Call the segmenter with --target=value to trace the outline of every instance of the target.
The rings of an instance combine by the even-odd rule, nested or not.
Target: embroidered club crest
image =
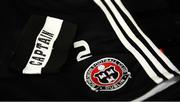
[[[92,90],[97,92],[100,91],[114,91],[120,89],[122,87],[123,87],[130,77],[130,73],[125,65],[120,61],[114,58],[104,58],[95,62],[89,66],[84,75],[84,79],[86,83]]]

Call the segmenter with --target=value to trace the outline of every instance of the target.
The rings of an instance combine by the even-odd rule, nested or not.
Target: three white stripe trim
[[[99,6],[104,12],[111,25],[116,33],[119,39],[122,43],[135,57],[144,69],[145,71],[152,80],[156,83],[160,83],[164,80],[158,76],[153,70],[141,54],[129,43],[119,28],[115,22],[113,18],[104,5],[101,1],[102,0],[94,0],[94,1],[98,6],[99,4]]]
[[[159,83],[162,81],[164,80],[158,76],[153,70],[141,54],[130,44],[124,36],[121,31],[118,27],[116,23],[110,13],[105,6],[101,1],[102,0],[94,0],[95,3],[102,9],[110,23],[117,35],[119,39],[126,48],[133,54],[144,69],[145,71],[154,82]],[[104,0],[105,2],[109,7],[119,23],[122,27],[126,33],[131,39],[143,52],[149,59],[154,65],[158,71],[168,79],[170,79],[174,77],[174,75],[173,74],[168,72],[161,64],[153,55],[148,49],[135,35],[126,23],[125,21],[114,5],[111,1],[112,0]],[[130,14],[124,6],[120,0],[115,0],[116,3],[120,8],[126,15],[134,25],[135,27],[142,36],[152,48],[161,59],[166,63],[169,68],[179,74],[180,74],[180,72],[168,58],[161,52],[160,51],[154,44],[143,32],[136,23],[132,16]],[[160,81],[155,81],[157,80],[162,80]]]
[[[151,61],[154,64],[158,71],[168,79],[172,79],[170,80],[168,80],[162,83],[161,82],[164,80],[158,76],[153,70],[141,54],[130,44],[121,31],[114,20],[112,16],[105,6],[101,1],[102,0],[94,0],[94,1],[102,10],[105,14],[112,27],[117,35],[119,39],[122,43],[135,57],[144,69],[145,71],[152,80],[159,85],[148,92],[142,96],[132,101],[142,101],[164,90],[176,83],[180,80],[180,77],[174,77],[174,75],[168,72],[158,61],[145,46],[133,33],[126,23],[117,10],[111,1],[112,0],[105,0],[106,4],[107,4],[114,14],[119,23],[125,31],[129,37],[133,40],[144,53]],[[156,53],[167,65],[169,68],[179,74],[180,74],[180,72],[172,62],[161,52],[160,51],[154,44],[143,32],[136,23],[135,21],[128,11],[124,6],[121,1],[122,0],[115,0],[116,3],[120,8],[126,15],[134,25],[138,31]],[[159,84],[160,82],[162,84]]]
[[[174,77],[174,75],[169,73],[158,61],[152,54],[139,39],[134,35],[132,31],[126,23],[125,21],[119,13],[118,11],[112,3],[111,0],[105,0],[106,4],[110,7],[115,16],[122,27],[124,29],[126,33],[136,44],[143,52],[150,60],[155,66],[158,71],[162,74],[168,79],[172,79],[170,78]]]
[[[139,32],[149,44],[152,48],[162,60],[166,63],[169,68],[179,74],[180,74],[180,72],[174,64],[160,51],[154,44],[143,32],[138,25],[137,25],[135,21],[131,15],[128,11],[124,6],[121,1],[122,0],[115,0],[116,3],[126,15],[131,21]]]

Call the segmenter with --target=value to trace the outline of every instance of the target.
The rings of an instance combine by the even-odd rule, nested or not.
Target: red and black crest
[[[93,63],[86,71],[85,73],[85,77],[84,77],[86,82],[88,86],[90,86],[92,90],[99,91],[113,91],[118,89],[124,85],[129,78],[130,77],[130,73],[128,71],[126,67],[123,63],[116,59],[112,58],[104,58],[100,60],[97,60],[99,61]]]

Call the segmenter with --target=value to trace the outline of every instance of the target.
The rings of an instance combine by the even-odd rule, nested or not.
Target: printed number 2
[[[91,52],[89,46],[87,42],[83,40],[79,40],[81,41],[74,42],[74,48],[83,47],[86,49],[78,53],[77,58],[76,58],[78,62],[86,59],[92,56],[93,55],[88,55],[92,53]]]

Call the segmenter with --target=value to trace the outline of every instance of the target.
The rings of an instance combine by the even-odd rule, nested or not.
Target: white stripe
[[[133,100],[132,102],[136,102],[143,101],[157,94],[158,93],[159,93],[164,90],[178,82],[180,79],[180,77],[175,77],[162,83],[158,85],[148,92],[142,96],[138,98]]]
[[[148,75],[155,83],[159,83],[163,81],[163,79],[158,76],[157,75],[152,69],[150,66],[140,53],[129,43],[122,33],[113,19],[113,18],[110,14],[106,8],[100,0],[94,0],[95,3],[102,9],[110,23],[112,27],[116,33],[119,39],[122,43],[135,57],[144,69],[145,71]]]
[[[131,15],[128,11],[124,6],[121,1],[122,0],[115,0],[116,3],[127,16],[131,21],[139,32],[149,44],[152,48],[157,54],[167,65],[170,69],[180,74],[180,72],[174,64],[160,51],[155,45],[144,33],[136,23],[132,16]]]
[[[154,65],[158,71],[168,79],[172,79],[170,78],[174,77],[174,75],[168,72],[160,63],[147,48],[135,35],[126,23],[124,19],[122,17],[118,11],[112,3],[111,0],[105,0],[106,3],[110,8],[114,14],[120,24],[125,31],[126,33],[136,44],[143,52],[149,59]]]
[[[26,66],[23,70],[23,74],[41,74],[41,71],[43,67],[45,67],[50,57],[51,53],[53,49],[53,45],[59,34],[62,24],[63,20],[57,19],[58,18],[47,17],[44,25],[42,29],[36,39],[35,45],[30,58],[29,59],[29,60]],[[40,38],[43,31],[44,30],[51,33],[52,35],[53,33],[53,36],[51,40],[48,45],[44,44],[45,45],[47,45],[45,46],[49,48],[47,49],[43,49],[45,48],[38,49],[36,46],[38,42],[39,44],[38,38]],[[34,53],[34,52],[38,50],[41,51],[42,51],[44,55],[47,55],[44,58],[44,60],[41,65],[34,65],[29,62],[31,61],[35,61],[33,62],[37,61],[35,60],[31,57],[36,56],[43,57]],[[35,63],[39,63],[41,62],[37,62]]]

